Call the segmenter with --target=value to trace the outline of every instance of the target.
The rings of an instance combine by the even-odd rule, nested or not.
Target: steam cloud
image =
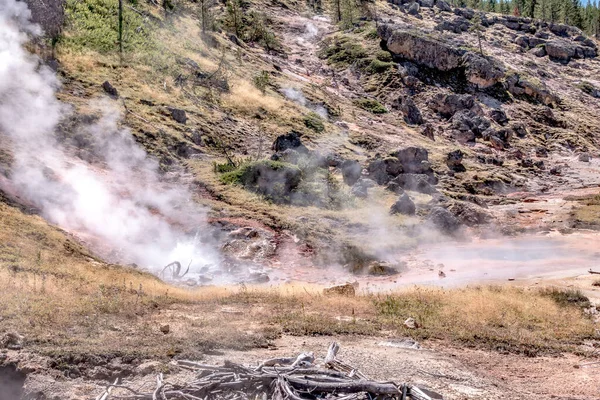
[[[211,245],[201,243],[200,237],[206,227],[205,213],[193,204],[189,190],[169,186],[160,179],[157,164],[137,145],[129,132],[118,127],[119,113],[110,103],[98,101],[93,107],[103,115],[97,122],[85,128],[87,137],[92,138],[88,150],[96,161],[93,165],[71,155],[68,147],[58,142],[55,135],[58,124],[69,112],[69,108],[57,100],[55,95],[60,83],[52,71],[40,63],[39,59],[23,49],[29,35],[40,35],[41,29],[30,22],[30,12],[25,3],[14,0],[0,0],[0,135],[10,144],[14,159],[9,176],[9,188],[0,186],[4,190],[10,189],[41,210],[44,217],[67,230],[107,245],[117,253],[119,261],[136,263],[155,270],[175,260],[186,264],[193,259],[196,269],[216,261],[217,253]]]
[[[328,113],[326,109],[321,105],[311,103],[307,100],[302,91],[291,87],[286,87],[281,90],[285,97],[294,102],[302,106],[310,109],[325,119],[329,118],[328,117]]]

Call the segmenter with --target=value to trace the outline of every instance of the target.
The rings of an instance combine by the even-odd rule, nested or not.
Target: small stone
[[[161,325],[160,327],[160,331],[164,334],[168,334],[170,331],[170,326],[168,325]]]
[[[410,317],[405,320],[403,325],[407,328],[410,329],[415,329],[419,327],[419,325],[415,319],[411,317]]]

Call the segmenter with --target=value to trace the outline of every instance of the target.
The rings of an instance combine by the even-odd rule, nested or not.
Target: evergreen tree
[[[582,29],[584,28],[583,23],[583,19],[581,13],[581,5],[580,0],[564,0],[565,2],[564,21],[566,24],[575,26]]]

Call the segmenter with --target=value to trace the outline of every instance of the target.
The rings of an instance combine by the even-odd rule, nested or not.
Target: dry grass
[[[27,346],[46,354],[135,354],[144,357],[200,356],[204,352],[220,348],[246,349],[267,344],[282,334],[301,335],[409,335],[420,339],[437,338],[476,346],[532,355],[575,348],[583,339],[594,337],[594,323],[570,302],[560,302],[542,291],[502,287],[476,287],[449,291],[417,288],[387,295],[363,295],[355,297],[323,296],[318,286],[288,285],[270,289],[236,287],[187,289],[170,286],[150,275],[130,268],[107,265],[94,259],[61,232],[47,225],[41,218],[24,214],[13,208],[0,203],[0,290],[1,331],[16,330],[27,336]],[[401,325],[407,317],[414,317],[422,327],[409,331]],[[169,323],[172,332],[165,336],[158,328]]]

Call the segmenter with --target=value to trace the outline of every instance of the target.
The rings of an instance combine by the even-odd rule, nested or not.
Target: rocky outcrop
[[[468,81],[481,89],[489,88],[502,80],[505,74],[505,69],[502,63],[490,56],[484,56],[480,54],[472,52],[468,52],[463,55],[463,63],[465,67],[465,75]]]
[[[468,20],[463,17],[459,16],[451,20],[444,20],[442,21],[434,28],[439,31],[449,31],[458,34],[469,31],[471,24]]]
[[[541,82],[535,83],[523,78],[519,74],[515,73],[506,78],[506,82],[507,90],[512,94],[516,96],[527,96],[543,104],[548,106],[556,104],[561,100],[553,93]]]
[[[474,96],[465,94],[450,94],[438,93],[429,101],[428,105],[435,111],[447,118],[451,118],[456,112],[464,110],[470,110],[477,114],[481,114],[482,112],[481,107],[477,104]]]
[[[465,51],[450,46],[430,37],[425,36],[419,33],[405,29],[400,29],[393,25],[381,24],[378,29],[378,33],[385,43],[389,51],[400,57],[428,67],[442,71],[450,71],[458,68],[462,66],[462,57]]]
[[[580,59],[585,58],[592,58],[597,56],[597,50],[595,47],[591,47],[578,44],[578,42],[573,42],[565,40],[554,40],[546,42],[545,46],[545,51],[551,60],[565,64],[569,63],[572,58]]]
[[[413,191],[426,194],[433,194],[437,193],[437,189],[432,185],[431,181],[431,177],[425,174],[406,173],[402,173],[390,181],[390,185],[399,187],[405,190]]]

